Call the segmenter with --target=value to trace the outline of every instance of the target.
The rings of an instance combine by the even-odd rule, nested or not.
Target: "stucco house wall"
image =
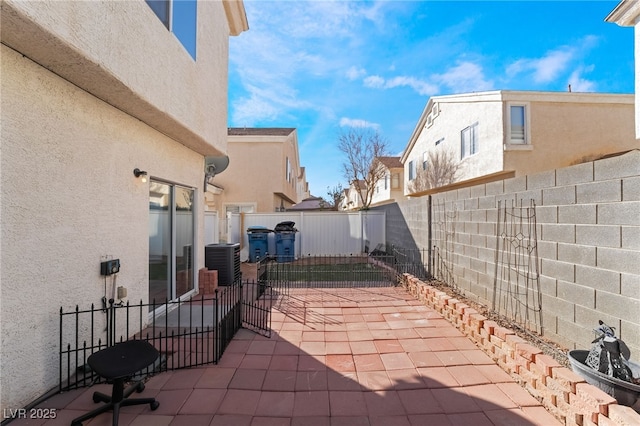
[[[640,3],[634,0],[622,0],[605,19],[608,22],[615,23],[623,27],[634,27],[634,47],[635,69],[635,86],[636,90],[635,105],[635,128],[636,138],[640,139],[640,97],[638,94],[638,89],[640,85]]]
[[[128,288],[128,301],[148,300],[149,276],[149,185],[132,175],[134,167],[147,171],[149,177],[194,189],[194,208],[195,247],[203,247],[203,204],[204,156],[226,152],[227,46],[231,26],[222,2],[198,2],[198,58],[195,62],[144,2],[24,2],[2,1],[2,40],[0,61],[2,170],[1,202],[2,228],[0,272],[1,288],[0,409],[21,408],[59,384],[59,311],[100,305],[105,292],[105,277],[100,275],[100,262],[109,257],[120,259],[121,266],[116,285]],[[195,251],[195,268],[204,264],[204,248]]]
[[[304,193],[298,193],[301,187],[299,179],[302,174],[298,153],[297,131],[293,128],[283,129],[230,129],[228,139],[228,153],[230,160],[227,170],[215,177],[215,183],[224,189],[218,200],[222,208],[228,205],[247,204],[254,204],[257,212],[274,212],[282,206],[288,207],[299,202],[303,199]],[[287,176],[287,159],[289,163],[289,176]]]
[[[503,128],[501,122],[495,118],[502,116],[502,107],[498,98],[491,94],[482,93],[478,94],[443,96],[430,99],[413,134],[405,151],[401,157],[401,161],[404,165],[404,191],[406,195],[412,192],[409,168],[411,161],[415,171],[410,175],[415,177],[417,170],[421,169],[425,153],[440,150],[452,153],[454,158],[459,161],[461,165],[458,175],[458,180],[470,179],[481,174],[489,174],[503,169],[501,150]],[[477,153],[461,159],[461,131],[478,122],[478,131],[479,149]]]
[[[505,171],[512,171],[519,176],[591,160],[609,154],[637,148],[633,126],[634,103],[633,95],[557,92],[494,91],[433,97],[428,102],[421,116],[401,158],[405,168],[405,194],[417,192],[411,184],[409,169],[413,167],[414,178],[422,166],[426,153],[441,150],[450,152],[461,165],[455,181],[460,182]],[[527,144],[510,144],[509,108],[513,104],[526,106]],[[477,122],[477,152],[461,158],[461,131]]]
[[[530,114],[530,127],[531,145],[505,145],[504,156],[504,170],[514,170],[517,177],[546,170],[564,167],[599,158],[606,155],[640,147],[634,136],[634,106],[633,95],[621,95],[565,93],[552,97],[530,94],[527,100],[522,94],[507,92],[504,97],[505,107],[504,118],[510,102],[528,102]],[[505,127],[509,124],[505,117]]]
[[[404,197],[403,184],[404,181],[403,177],[404,169],[402,165],[399,161],[399,157],[386,157],[384,163],[380,163],[380,167],[384,168],[385,172],[385,176],[377,182],[374,191],[371,204],[372,206],[395,201]]]

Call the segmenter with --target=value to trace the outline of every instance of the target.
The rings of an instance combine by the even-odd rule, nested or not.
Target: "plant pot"
[[[640,396],[640,385],[618,379],[599,372],[585,364],[589,351],[585,350],[573,350],[569,352],[569,361],[574,372],[584,378],[590,384],[599,388],[617,400],[619,404],[627,406],[633,406]],[[629,361],[630,366],[633,371],[640,371],[640,365]]]

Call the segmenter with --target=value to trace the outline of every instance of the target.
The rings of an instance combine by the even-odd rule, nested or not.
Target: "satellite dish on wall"
[[[212,175],[219,174],[227,168],[229,164],[229,157],[225,155],[226,156],[216,157],[211,156],[205,157],[205,173]]]
[[[206,191],[210,179],[224,171],[228,167],[229,163],[229,157],[225,155],[225,156],[216,157],[210,156],[205,157],[205,172],[204,191]]]

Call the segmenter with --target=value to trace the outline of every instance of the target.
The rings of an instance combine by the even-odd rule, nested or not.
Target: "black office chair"
[[[95,403],[102,402],[106,404],[73,420],[71,426],[81,426],[83,421],[94,417],[109,410],[113,410],[113,426],[117,426],[120,408],[124,406],[144,404],[150,404],[151,411],[157,409],[160,403],[153,398],[128,398],[134,391],[141,392],[145,389],[143,381],[138,381],[125,390],[125,382],[129,380],[138,372],[153,363],[159,356],[159,352],[148,342],[140,340],[132,340],[113,345],[90,355],[87,361],[89,365],[97,374],[113,384],[111,396],[95,391],[92,398]]]

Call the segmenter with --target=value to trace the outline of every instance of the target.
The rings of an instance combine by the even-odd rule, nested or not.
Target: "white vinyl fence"
[[[271,213],[249,213],[229,214],[227,221],[227,228],[228,242],[239,242],[241,246],[241,260],[246,261],[249,256],[249,245],[247,233],[249,227],[262,226],[272,230],[280,222],[290,221],[295,222],[295,227],[298,231],[295,237],[295,257],[303,256],[342,255],[357,254],[373,251],[377,246],[386,244],[385,225],[386,216],[385,212],[293,212]],[[270,233],[268,239],[268,253],[276,256],[275,234]]]
[[[219,223],[218,213],[215,211],[205,211],[204,216],[204,241],[205,245],[210,244],[219,243]]]

